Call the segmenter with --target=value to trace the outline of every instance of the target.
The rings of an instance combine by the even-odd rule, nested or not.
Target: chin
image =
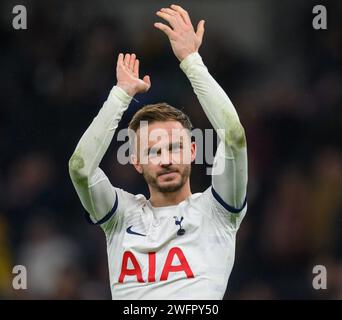
[[[169,181],[167,182],[166,182],[158,184],[159,191],[162,192],[166,193],[169,192],[173,192],[177,191],[181,189],[183,185],[181,182],[182,181]]]

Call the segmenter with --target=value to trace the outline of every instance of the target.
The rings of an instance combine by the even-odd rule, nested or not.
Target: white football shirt
[[[150,202],[142,195],[133,195],[121,189],[114,188],[117,195],[117,200],[111,217],[102,225],[106,235],[111,290],[113,299],[222,299],[226,289],[228,279],[234,263],[236,233],[247,209],[247,205],[238,213],[228,212],[228,207],[210,186],[204,193],[196,193],[177,205],[162,207],[153,207]]]

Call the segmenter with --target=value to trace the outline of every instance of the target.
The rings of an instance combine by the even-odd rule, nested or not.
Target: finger
[[[178,24],[185,24],[185,23],[182,17],[179,12],[176,11],[169,8],[162,8],[160,11],[169,15],[173,17],[174,17],[174,18]]]
[[[200,41],[201,43],[202,41],[205,29],[204,28],[205,21],[203,20],[201,20],[198,24],[196,34]]]
[[[126,54],[124,58],[124,64],[127,68],[129,66],[130,56],[130,54]]]
[[[123,60],[124,56],[123,53],[120,53],[118,56],[117,62],[117,66],[122,65],[123,64]]]
[[[143,80],[148,86],[149,89],[151,85],[151,81],[149,76],[147,75],[146,74],[143,78]]]
[[[169,39],[173,39],[175,36],[175,32],[168,26],[162,23],[156,22],[158,23],[154,23],[154,26],[158,29],[164,32],[169,38]]]
[[[185,23],[185,24],[190,25],[192,25],[192,23],[187,11],[185,10],[181,7],[177,5],[173,5],[175,4],[171,5],[171,8],[179,13],[183,19]]]
[[[176,11],[169,8],[163,8],[158,11],[163,12],[172,16],[174,16],[178,13]]]
[[[129,64],[129,70],[131,70],[133,72],[135,62],[136,58],[136,56],[133,52],[133,54],[131,54]]]
[[[169,14],[165,12],[157,11],[156,15],[157,14],[160,17],[168,22],[172,28],[176,28],[178,24],[178,23],[175,17],[170,15]]]
[[[139,61],[140,60],[136,59],[134,65],[133,72],[136,77],[139,78]]]

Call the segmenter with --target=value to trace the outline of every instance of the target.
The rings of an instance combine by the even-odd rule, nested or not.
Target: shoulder
[[[118,201],[118,211],[125,212],[125,211],[129,211],[136,208],[145,206],[147,202],[147,201],[146,197],[142,194],[133,194],[122,189],[113,187],[116,193]]]
[[[116,195],[115,203],[112,211],[110,219],[106,220],[106,222],[100,225],[108,236],[112,234],[114,230],[120,230],[122,227],[127,217],[131,215],[130,213],[135,212],[145,206],[147,201],[146,197],[142,194],[133,194],[122,189],[116,187],[112,187]]]
[[[191,200],[193,206],[198,208],[207,218],[217,222],[218,224],[223,225],[228,225],[234,229],[238,229],[246,213],[247,209],[247,200],[244,204],[240,209],[233,208],[228,204],[224,202],[211,186],[202,193],[197,193],[192,195]]]

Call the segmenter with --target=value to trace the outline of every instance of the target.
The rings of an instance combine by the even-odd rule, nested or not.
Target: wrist
[[[120,100],[122,102],[127,105],[130,103],[133,98],[133,97],[128,94],[127,93],[126,91],[116,85],[117,86],[114,86],[110,92],[110,96],[114,96]]]
[[[197,51],[190,54],[184,59],[182,60],[180,64],[180,68],[186,73],[188,72],[192,65],[196,64],[197,65],[203,65],[203,61],[199,53]]]
[[[135,93],[136,95],[136,90],[130,86],[123,83],[119,83],[119,81],[116,86],[123,90],[127,94],[131,97],[134,97]]]
[[[180,56],[179,57],[179,61],[182,62],[188,58],[190,56],[196,53],[198,53],[198,50],[196,50],[194,51],[188,52]]]

